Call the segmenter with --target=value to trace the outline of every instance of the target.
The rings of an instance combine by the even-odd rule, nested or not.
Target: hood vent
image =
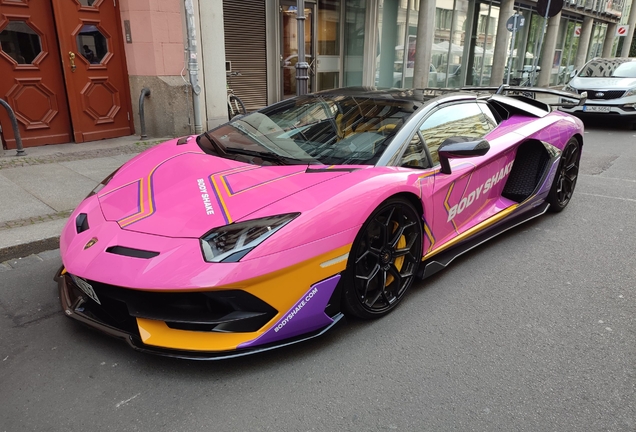
[[[160,252],[157,252],[142,250],[121,246],[112,246],[106,249],[107,253],[137,258],[148,259],[158,256]]]

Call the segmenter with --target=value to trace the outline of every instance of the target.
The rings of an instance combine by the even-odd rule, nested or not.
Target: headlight
[[[632,88],[632,89],[627,90],[623,97],[632,96],[636,95],[636,88]]]
[[[253,249],[287,224],[297,217],[301,213],[294,213],[262,218],[228,225],[213,229],[202,237],[200,240],[205,262],[237,262]]]
[[[578,91],[574,88],[569,85],[565,85],[563,89],[565,91],[570,92],[576,94],[578,94]]]
[[[118,168],[103,180],[88,194],[86,198],[96,194],[108,184],[112,179],[115,175],[119,169],[120,168]]]

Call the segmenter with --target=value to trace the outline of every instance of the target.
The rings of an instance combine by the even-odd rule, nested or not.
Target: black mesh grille
[[[88,312],[100,321],[130,333],[137,334],[136,318],[144,318],[163,321],[171,328],[200,331],[251,332],[258,330],[276,315],[276,309],[254,296],[242,290],[229,290],[198,292],[154,292],[129,289],[87,280],[92,287],[101,304],[80,293],[79,288],[70,277],[66,280],[74,289],[77,295],[82,295],[87,301],[82,305],[84,314]]]
[[[530,196],[536,188],[546,168],[549,158],[547,152],[541,143],[535,141],[532,141],[521,144],[518,149],[513,167],[502,194],[505,197],[514,201],[521,202]]]
[[[608,100],[620,98],[625,94],[625,90],[578,90],[579,94],[586,91],[588,95],[588,99],[593,100]]]

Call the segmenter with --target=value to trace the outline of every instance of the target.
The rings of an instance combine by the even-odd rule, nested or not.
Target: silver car
[[[579,72],[575,71],[575,75],[564,88],[565,91],[581,94],[586,91],[588,96],[585,104],[580,106],[563,107],[559,108],[566,112],[580,116],[588,115],[607,116],[619,115],[631,122],[632,128],[636,130],[636,58],[617,58],[607,59],[597,58],[587,62]],[[562,103],[571,102],[566,99],[561,98]]]

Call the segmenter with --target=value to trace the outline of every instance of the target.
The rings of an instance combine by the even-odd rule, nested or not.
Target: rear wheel
[[[422,227],[420,215],[408,201],[401,199],[390,199],[378,207],[367,220],[358,234],[351,250],[344,281],[343,305],[346,312],[361,318],[376,318],[387,314],[396,307],[414,281],[422,256]]]
[[[581,155],[579,142],[575,138],[571,138],[562,152],[560,163],[547,199],[550,204],[550,210],[554,212],[560,212],[567,206],[573,194],[578,176],[580,157]]]

